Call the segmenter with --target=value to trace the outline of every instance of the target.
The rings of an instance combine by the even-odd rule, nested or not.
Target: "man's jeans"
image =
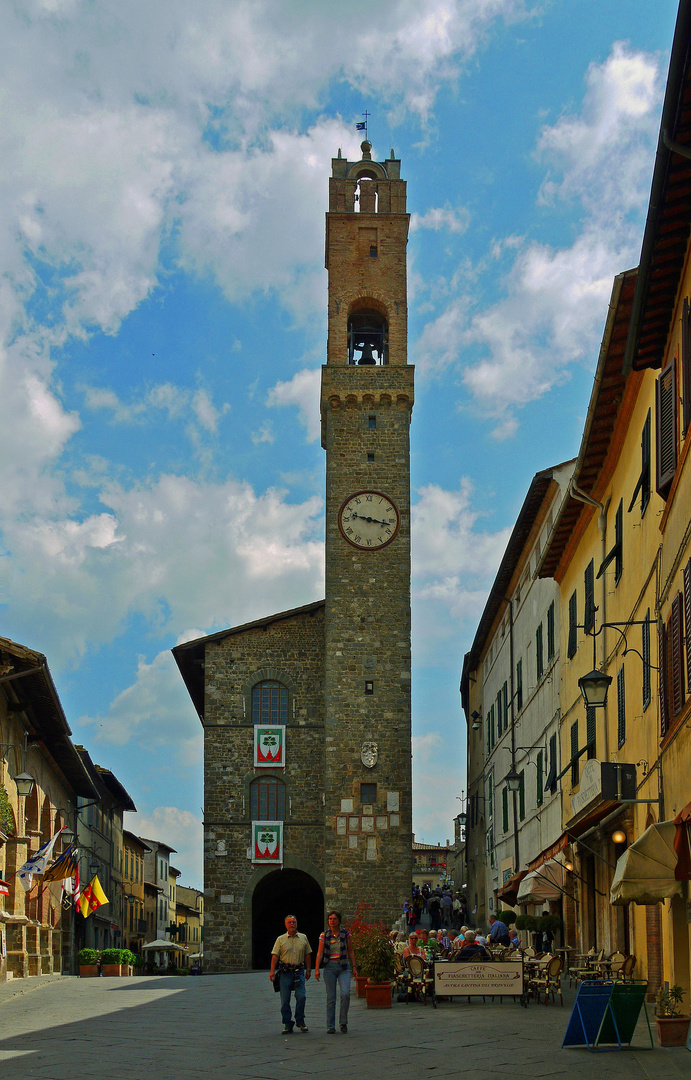
[[[340,991],[339,1024],[347,1024],[350,999],[350,987],[351,977],[350,966],[342,969],[340,962],[328,961],[322,968],[326,992],[326,1010],[327,1028],[335,1028],[336,989],[338,984]]]
[[[299,1026],[304,1024],[306,998],[305,971],[295,973],[279,971],[281,1007],[281,1014],[284,1025],[292,1028],[294,1024],[291,1011],[291,993],[295,982],[295,1022]]]

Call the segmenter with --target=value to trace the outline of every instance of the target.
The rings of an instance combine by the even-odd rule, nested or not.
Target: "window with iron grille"
[[[285,786],[280,779],[273,777],[261,777],[252,781],[250,785],[250,812],[252,820],[279,821],[285,820]]]
[[[591,759],[596,757],[596,709],[593,707],[586,707],[586,730],[587,758]]]
[[[595,575],[594,560],[591,560],[585,569],[584,578],[584,630],[587,634],[595,628],[595,604],[594,587]]]
[[[540,680],[544,672],[543,639],[543,627],[541,622],[536,629],[536,668],[537,680]]]
[[[549,606],[547,613],[547,656],[548,662],[552,660],[555,654],[555,605],[553,600]]]
[[[284,685],[276,681],[268,680],[255,684],[252,690],[252,724],[286,724],[288,711],[288,690]]]
[[[571,764],[571,780],[572,786],[578,785],[580,777],[580,768],[578,754],[578,720],[571,725],[570,734]]]
[[[569,600],[569,629],[567,653],[569,658],[573,657],[577,651],[577,592],[574,591]]]
[[[618,747],[621,748],[625,742],[626,736],[625,694],[625,677],[624,666],[622,665],[617,674],[617,729]]]
[[[642,677],[642,700],[644,712],[650,704],[651,700],[651,666],[650,615],[650,608],[646,613],[646,620],[641,627],[642,637],[642,656],[643,660]]]
[[[361,803],[370,805],[376,803],[376,797],[377,787],[376,783],[361,783],[360,788],[360,799]]]

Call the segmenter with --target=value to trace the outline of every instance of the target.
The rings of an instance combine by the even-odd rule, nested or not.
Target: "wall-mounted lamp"
[[[564,864],[565,869],[569,872],[573,872],[573,863],[570,861],[565,861]]]
[[[578,682],[586,707],[596,708],[605,706],[609,687],[612,681],[612,677],[602,672],[593,670],[580,678]]]
[[[35,786],[35,780],[29,773],[20,773],[13,778],[16,785],[18,794],[21,797],[27,797],[31,795]]]
[[[471,718],[473,721],[471,730],[476,731],[480,729],[481,714],[475,710],[471,714]]]
[[[521,778],[515,767],[515,763],[512,762],[511,768],[505,777],[505,781],[509,790],[515,792],[519,791],[521,786]]]
[[[619,829],[612,833],[612,839],[613,843],[617,844],[621,844],[625,843],[627,839],[626,834],[623,830]]]

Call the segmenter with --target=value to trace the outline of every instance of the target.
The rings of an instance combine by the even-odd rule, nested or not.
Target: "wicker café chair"
[[[554,1003],[556,994],[559,994],[561,1004],[563,1007],[563,999],[561,987],[561,975],[563,962],[560,956],[554,956],[547,963],[540,973],[529,980],[528,988],[530,993],[535,995],[539,1004],[541,994],[544,994],[546,1007],[548,1005],[550,992]]]
[[[426,1005],[427,987],[426,966],[421,957],[412,955],[405,958],[404,962],[408,972],[409,977],[407,987],[408,997],[412,994],[414,999],[421,1001]]]
[[[623,981],[621,982],[631,981],[633,977],[633,972],[636,962],[636,955],[628,955],[625,958],[620,968],[613,976],[615,981]]]

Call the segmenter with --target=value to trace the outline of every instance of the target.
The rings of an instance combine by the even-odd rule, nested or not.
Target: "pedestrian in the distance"
[[[295,916],[287,916],[285,920],[286,934],[278,936],[272,950],[270,980],[279,979],[281,1006],[281,1014],[284,1026],[282,1034],[291,1034],[295,1024],[301,1032],[306,1033],[308,1029],[305,1023],[306,981],[311,975],[311,948],[306,936],[297,932],[297,920]],[[291,1008],[291,992],[295,992],[295,1021],[293,1018]]]
[[[335,1034],[335,1019],[337,986],[340,991],[339,1021],[341,1033],[347,1034],[351,974],[357,975],[355,960],[350,932],[341,927],[341,912],[333,910],[328,913],[328,929],[320,935],[319,944],[315,965],[315,981],[320,979],[320,969],[323,970],[326,993],[326,1013],[327,1033]]]

